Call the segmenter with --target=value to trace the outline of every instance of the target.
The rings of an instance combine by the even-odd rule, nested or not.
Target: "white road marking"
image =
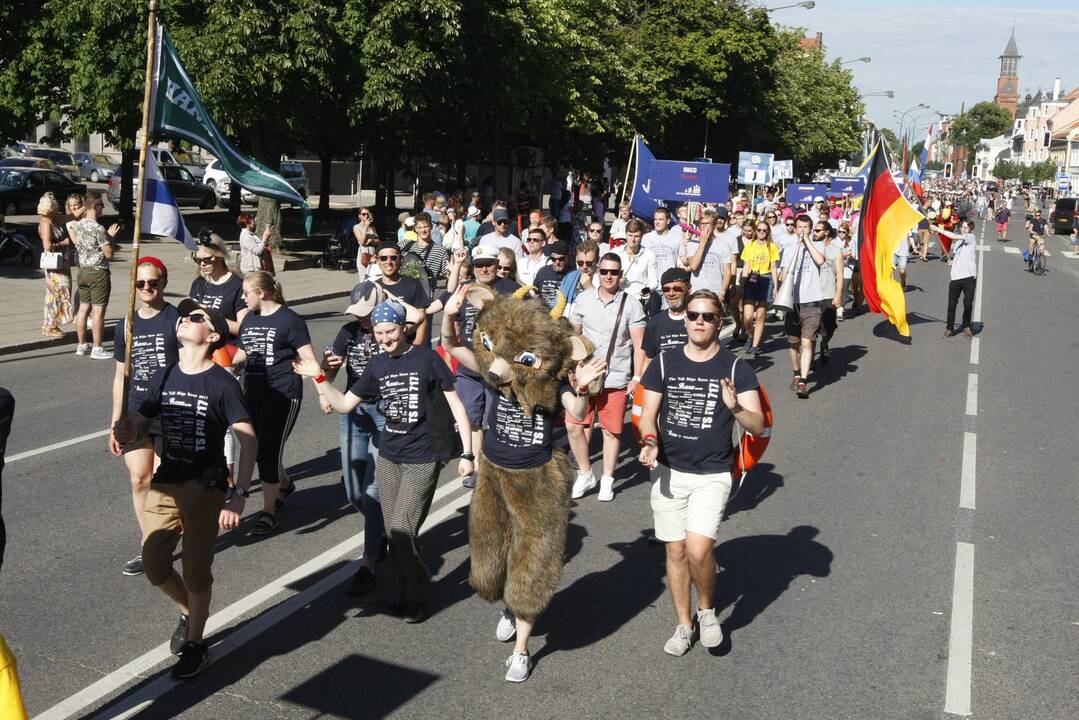
[[[978,388],[978,375],[975,373],[968,373],[968,380],[966,402],[966,415],[973,416],[977,416]]]
[[[979,365],[980,338],[974,337],[971,342],[970,364],[975,365]]]
[[[1074,252],[1070,251],[1062,251],[1062,255],[1067,258],[1074,259],[1079,258],[1079,253]]]
[[[110,430],[106,429],[49,445],[36,449],[27,451],[10,456],[5,459],[5,463],[11,463],[23,459],[43,454],[72,445],[109,435]]]
[[[975,510],[976,480],[976,446],[977,442],[975,433],[965,432],[964,436],[960,496],[960,508]]]
[[[362,535],[357,534],[320,554],[270,583],[214,614],[208,620],[205,633],[207,637],[306,578],[320,572],[343,556],[360,551],[364,545]],[[62,720],[82,713],[89,707],[128,685],[144,679],[153,668],[172,657],[168,642],[164,642],[35,717],[34,720]],[[267,611],[224,639],[211,646],[211,663],[216,662],[297,610],[338,585],[355,572],[355,563],[350,563],[306,590]],[[96,718],[127,718],[176,686],[177,682],[166,673]],[[472,492],[468,492],[429,515],[423,529],[428,530],[455,514],[468,504]],[[462,488],[459,478],[440,487],[435,494],[433,503]]]
[[[971,715],[971,705],[974,560],[974,544],[958,542],[956,546],[956,556],[951,615],[946,692],[945,712],[960,715]]]
[[[991,252],[992,248],[992,246],[988,245],[979,245],[975,247],[977,248],[975,249],[986,252]],[[984,236],[984,231],[983,234]]]
[[[1021,254],[1022,251],[1019,248],[1010,246],[1007,246],[1003,248],[1005,253],[1012,254]]]

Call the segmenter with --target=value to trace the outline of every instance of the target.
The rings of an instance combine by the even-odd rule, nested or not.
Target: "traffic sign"
[[[770,154],[743,151],[739,153],[739,159],[737,179],[738,184],[745,185],[766,185],[772,183],[772,176],[774,156]]]

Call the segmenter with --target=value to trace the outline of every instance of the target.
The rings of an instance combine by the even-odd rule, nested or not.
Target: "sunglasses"
[[[205,265],[212,264],[214,260],[214,256],[200,256],[193,254],[192,259],[197,263],[201,265]]]
[[[395,255],[381,255],[377,256],[377,261],[390,262],[399,262],[399,255],[393,254]]]
[[[368,213],[360,213],[359,217],[360,216],[362,218],[371,218],[371,215]]]
[[[148,289],[155,290],[161,287],[161,281],[157,279],[153,279],[149,280],[139,280],[135,282],[136,286],[139,290]]]
[[[588,261],[578,260],[576,264],[579,267],[594,267],[596,263],[595,261]]]
[[[693,322],[703,319],[706,323],[715,324],[719,318],[716,312],[701,312],[686,310],[687,319]]]
[[[794,223],[792,222],[787,222],[783,224],[787,227],[790,228],[790,227],[794,227]]]
[[[474,259],[473,264],[474,269],[484,269],[482,270],[495,269],[496,267],[496,261],[493,260],[481,261],[476,262]]]
[[[588,232],[593,233],[598,233],[602,232],[602,228],[593,228],[588,228]]]
[[[621,271],[619,268],[602,268],[597,271],[602,276],[613,276],[620,275]]]
[[[507,220],[498,220],[494,222],[497,225],[507,225],[509,221]]]
[[[683,285],[665,285],[661,287],[663,293],[684,293],[686,289]]]
[[[532,236],[527,238],[528,243],[529,242],[543,242],[545,239],[545,237]]]
[[[758,233],[762,233],[766,234],[770,231],[769,230],[768,228],[756,228],[756,232]]]
[[[498,271],[512,272],[514,269],[512,266],[498,265],[497,268]]]
[[[849,236],[850,232],[841,230],[837,233],[841,236]]]
[[[192,323],[197,324],[201,324],[208,323],[209,319],[206,315],[199,313],[193,313],[183,317],[183,319]]]
[[[552,263],[556,262],[560,263],[566,261],[566,256],[557,256],[551,255],[549,259]]]

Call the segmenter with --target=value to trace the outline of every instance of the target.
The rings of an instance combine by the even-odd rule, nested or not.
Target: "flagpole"
[[[637,134],[635,134],[631,143],[631,147],[629,157],[627,163],[627,168],[621,194],[620,201],[621,202],[625,200],[629,176],[637,146]],[[616,212],[616,218],[618,213]]]
[[[131,253],[131,262],[127,313],[124,322],[125,357],[121,404],[121,412],[126,417],[129,394],[132,363],[132,345],[133,321],[136,310],[136,284],[140,251],[140,241],[146,178],[145,172],[148,150],[151,115],[150,111],[157,40],[157,18],[158,0],[149,0],[149,6],[147,40],[147,57],[145,77],[143,113],[141,130],[138,169],[139,182],[135,198],[135,215]]]

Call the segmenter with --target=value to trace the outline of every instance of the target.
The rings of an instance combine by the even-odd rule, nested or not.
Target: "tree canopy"
[[[970,157],[974,157],[977,144],[984,139],[996,137],[1012,126],[1013,122],[1011,115],[1004,109],[989,101],[984,101],[973,105],[970,109],[956,117],[951,124],[950,131],[950,140],[953,145],[966,147]]]

